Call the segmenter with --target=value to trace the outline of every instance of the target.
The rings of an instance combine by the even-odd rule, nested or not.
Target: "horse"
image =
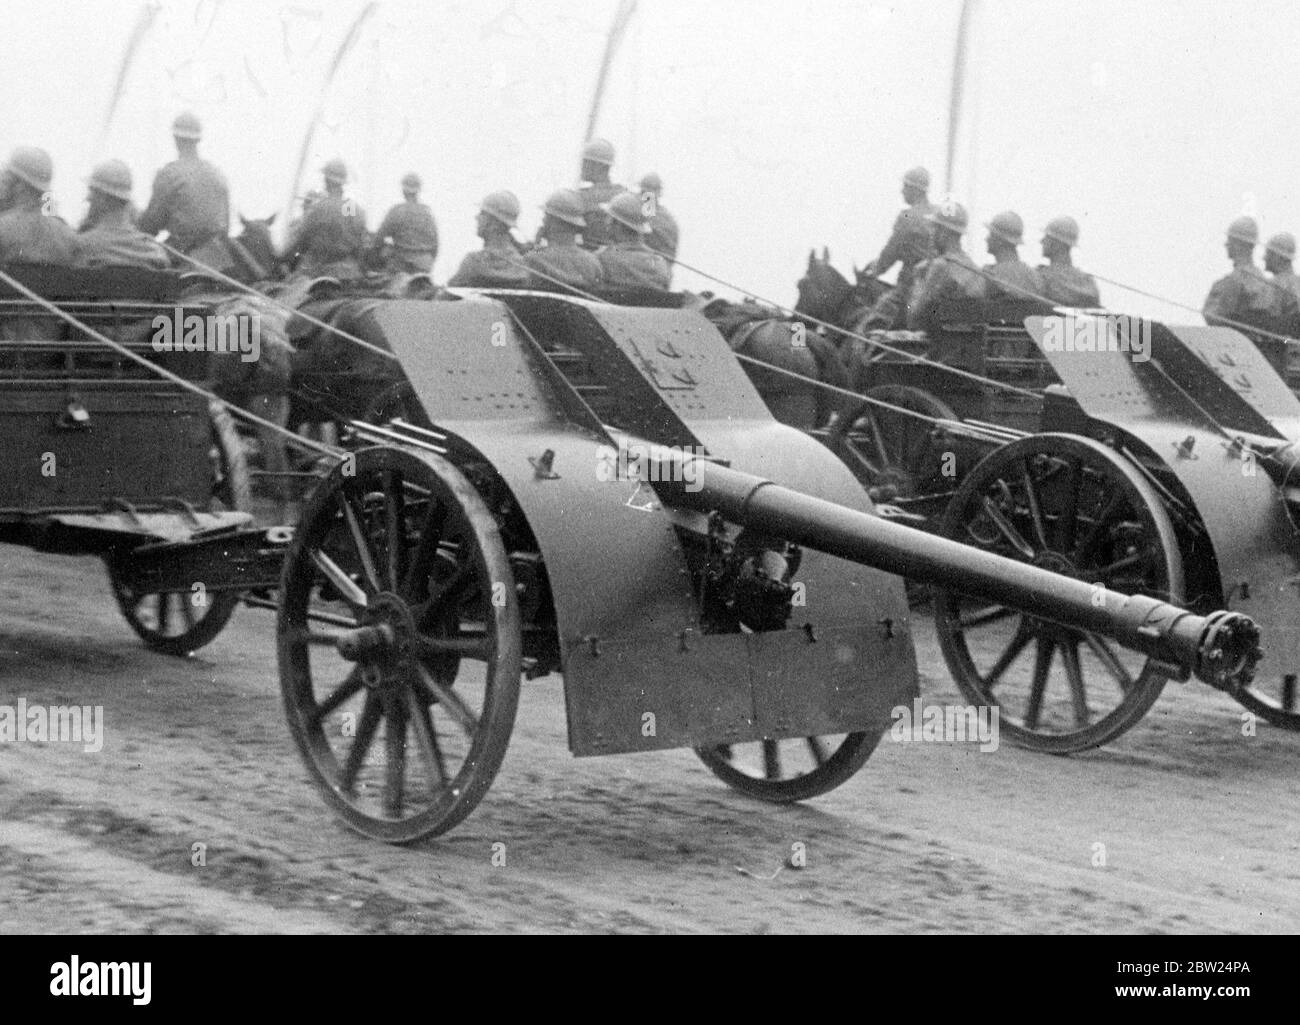
[[[891,288],[887,283],[854,267],[854,283],[850,283],[831,263],[828,248],[824,247],[820,259],[814,250],[810,250],[807,268],[804,276],[797,282],[798,298],[794,310],[796,314],[841,328],[854,333],[860,333],[875,304]],[[839,332],[830,332],[837,347],[843,348],[846,335]]]
[[[753,302],[735,303],[705,296],[691,298],[686,305],[697,309],[718,329],[735,353],[780,369],[772,369],[742,360],[741,365],[774,417],[782,423],[807,431],[823,427],[841,409],[842,399],[838,394],[816,386],[814,380],[840,388],[848,388],[848,374],[834,346],[799,322],[774,316],[776,311]],[[789,371],[809,380],[800,380],[779,370]]]

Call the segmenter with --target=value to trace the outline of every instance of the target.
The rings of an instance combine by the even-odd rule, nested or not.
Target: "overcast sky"
[[[138,0],[8,1],[0,87],[8,100],[0,146],[40,143],[55,155],[57,196],[70,222],[83,211],[84,180],[95,160],[120,155],[134,168],[141,205],[155,169],[173,155],[168,123],[177,110],[192,106],[208,126],[202,151],[227,171],[238,210],[255,217],[286,208],[308,126],[322,108],[302,188],[315,186],[323,160],[340,155],[354,171],[353,192],[376,225],[408,169],[421,172],[444,238],[435,274],[444,280],[473,239],[474,204],[488,190],[512,188],[525,206],[521,235],[532,237],[546,193],[573,180],[596,75],[615,0],[381,0],[327,89],[326,69],[363,2],[164,0],[156,8],[111,123],[105,123],[114,79],[142,5]],[[1258,213],[1265,233],[1300,230],[1300,191],[1295,184],[1300,95],[1294,84],[1300,5],[1271,0],[1233,4],[1163,0],[982,0],[977,9],[968,70],[967,111],[953,190],[979,224],[1006,207],[1021,212],[1034,237],[1050,217],[1070,212],[1083,224],[1077,261],[1089,270],[1199,308],[1211,281],[1226,272],[1223,228],[1244,209]],[[899,206],[899,176],[915,163],[928,165],[941,192],[958,0],[809,0],[805,2],[642,0],[613,67],[598,130],[617,146],[616,180],[630,182],[652,168],[666,180],[664,202],[683,223],[682,259],[767,298],[788,303],[810,247],[827,245],[843,272],[875,255]],[[1115,309],[1197,319],[1105,285],[1102,297]],[[983,259],[983,232],[968,235],[968,250]],[[675,283],[699,289],[710,285],[681,270]],[[1036,243],[1021,254],[1037,263]]]

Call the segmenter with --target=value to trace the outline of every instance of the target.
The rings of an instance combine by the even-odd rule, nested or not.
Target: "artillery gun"
[[[1252,626],[1243,615],[1197,615],[1146,595],[1124,595],[1035,566],[918,533],[878,517],[853,477],[821,444],[774,421],[716,330],[698,314],[682,310],[621,307],[539,293],[497,292],[450,302],[391,302],[367,308],[372,340],[395,354],[423,419],[351,424],[361,446],[315,489],[286,558],[280,591],[279,652],[282,688],[291,729],[318,787],[345,822],[366,835],[400,843],[443,832],[466,816],[488,787],[503,757],[517,705],[520,678],[563,673],[570,749],[580,756],[689,746],[727,783],[760,799],[791,802],[826,792],[856,772],[918,685],[902,574],[1025,612],[1068,633],[1130,647],[1154,674],[1197,675],[1219,687],[1243,686],[1256,658]]]
[[[332,466],[314,487],[297,525],[259,528],[246,511],[199,507],[225,479],[211,467],[236,464],[239,450],[213,446],[204,402],[188,376],[158,382],[137,373],[148,355],[137,317],[109,331],[125,302],[134,314],[170,300],[165,277],[144,284],[157,291],[142,310],[128,302],[77,300],[65,286],[41,276],[19,289],[12,306],[24,316],[57,312],[77,328],[49,341],[1,343],[0,414],[11,416],[8,452],[15,461],[60,444],[58,485],[35,485],[17,474],[0,520],[5,541],[105,557],[125,613],[147,643],[180,653],[212,639],[238,601],[275,606],[281,690],[290,729],[313,779],[342,820],[362,834],[399,843],[439,834],[461,821],[481,799],[503,761],[522,681],[558,671],[563,674],[570,749],[579,756],[689,747],[728,785],[767,801],[800,801],[837,787],[863,764],[894,716],[918,694],[915,656],[901,574],[1020,612],[1078,639],[1130,649],[1152,674],[1196,675],[1219,687],[1247,685],[1258,656],[1255,627],[1244,614],[1212,611],[1208,616],[1142,593],[1126,594],[906,528],[872,514],[872,504],[847,469],[817,441],[774,421],[718,332],[700,315],[684,310],[621,307],[540,293],[462,293],[457,301],[361,299],[337,312],[393,357],[422,421],[353,419],[348,448],[325,453]],[[132,412],[127,429],[110,429],[114,410]],[[112,281],[95,279],[82,287],[104,292]]]

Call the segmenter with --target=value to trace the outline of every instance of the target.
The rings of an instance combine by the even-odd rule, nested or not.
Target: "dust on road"
[[[759,804],[725,788],[689,751],[578,760],[567,753],[561,683],[555,676],[525,685],[510,752],[483,804],[450,835],[412,848],[392,848],[358,838],[336,823],[311,787],[283,720],[275,669],[273,616],[242,609],[222,636],[192,659],[178,660],[147,652],[119,619],[99,563],[0,548],[0,703],[104,705],[107,734],[99,754],[72,744],[0,744],[0,932],[263,932],[624,931],[846,932],[1295,931],[1300,923],[1300,790],[1295,783],[1300,737],[1261,724],[1255,737],[1243,736],[1241,707],[1199,684],[1172,684],[1144,722],[1104,750],[1058,759],[1012,748],[883,741],[854,780],[810,804],[783,807]],[[927,619],[915,629],[926,700],[957,702]],[[805,845],[807,868],[787,867],[793,844]],[[206,865],[192,864],[199,843]]]

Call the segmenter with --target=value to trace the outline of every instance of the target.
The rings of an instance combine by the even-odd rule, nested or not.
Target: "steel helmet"
[[[663,183],[659,173],[651,171],[647,173],[640,179],[639,184],[640,189],[644,192],[651,192],[657,195],[661,193],[663,189]]]
[[[578,193],[571,189],[559,189],[549,196],[542,208],[546,214],[580,229],[586,228],[586,223],[581,198]]]
[[[594,138],[587,142],[582,151],[582,160],[598,163],[608,166],[613,164],[615,157],[614,148],[610,142],[601,138]]]
[[[337,157],[328,161],[321,169],[322,174],[327,182],[332,182],[340,185],[346,183],[348,175],[346,166],[342,160]]]
[[[1227,227],[1227,239],[1246,243],[1252,246],[1258,244],[1259,235],[1258,224],[1253,217],[1243,216],[1236,219]]]
[[[418,174],[412,172],[405,175],[401,181],[401,186],[404,191],[419,191],[422,186],[422,182]]]
[[[966,210],[961,204],[949,199],[926,216],[927,220],[936,225],[959,234],[965,233],[968,225],[968,215]]]
[[[47,151],[37,147],[22,146],[15,149],[4,167],[9,173],[34,188],[43,192],[49,189],[52,181],[53,171],[52,161]]]
[[[628,191],[620,194],[602,207],[613,220],[641,234],[647,234],[651,231],[639,196]]]
[[[1079,225],[1072,217],[1064,216],[1054,219],[1048,223],[1044,231],[1044,239],[1051,239],[1070,247],[1076,246],[1079,238]]]
[[[991,235],[1007,243],[1017,246],[1022,245],[1024,228],[1022,218],[1013,211],[1005,211],[995,216],[985,225]]]
[[[927,169],[921,166],[917,166],[907,171],[903,178],[904,185],[911,186],[926,192],[930,186],[930,175]]]
[[[506,190],[500,190],[492,193],[485,197],[480,205],[480,211],[489,215],[504,224],[509,228],[515,228],[520,212],[520,204],[514,193]]]
[[[129,202],[132,194],[132,176],[129,168],[122,160],[110,159],[96,166],[88,180],[88,184],[90,188],[118,199]]]
[[[1294,259],[1296,252],[1296,238],[1290,233],[1283,232],[1276,234],[1270,238],[1266,244],[1266,250],[1288,260]]]
[[[201,123],[197,116],[191,112],[186,111],[177,115],[172,126],[173,136],[177,138],[196,140],[201,139],[202,129]]]

